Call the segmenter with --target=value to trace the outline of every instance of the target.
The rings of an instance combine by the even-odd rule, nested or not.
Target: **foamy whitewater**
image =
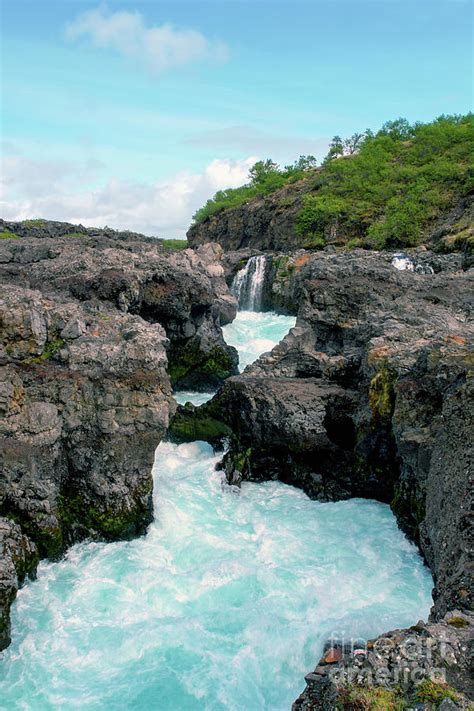
[[[253,362],[262,354],[271,350],[288,332],[295,324],[296,319],[291,316],[279,315],[272,312],[259,313],[251,311],[239,311],[235,320],[222,328],[226,342],[232,345],[237,349],[239,356],[239,371],[243,371],[247,365]]]
[[[219,459],[205,443],[177,445],[162,443],[157,449],[155,465],[155,519],[145,538],[111,544],[87,543],[74,546],[60,563],[41,562],[37,579],[21,589],[12,610],[13,641],[0,664],[0,709],[42,711],[57,709],[168,711],[287,711],[304,685],[304,676],[317,662],[325,640],[331,633],[369,637],[397,626],[407,626],[426,616],[430,608],[432,580],[415,547],[399,532],[389,506],[361,499],[329,504],[311,501],[299,490],[274,481],[262,484],[244,483],[240,491],[226,486],[215,466]],[[225,328],[226,338],[239,349],[242,366],[270,347],[294,324],[294,320],[270,314],[240,313],[236,322]],[[180,393],[180,398],[193,399],[194,393]]]

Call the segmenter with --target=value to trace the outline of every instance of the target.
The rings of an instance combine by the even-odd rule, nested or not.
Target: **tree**
[[[269,158],[264,161],[258,161],[250,168],[249,172],[250,184],[253,186],[260,185],[266,182],[269,176],[279,172],[279,165]]]
[[[330,144],[328,152],[323,162],[327,162],[336,158],[338,158],[344,155],[344,144],[343,139],[337,135],[333,137],[333,138]]]
[[[414,134],[414,127],[411,126],[407,119],[399,118],[395,120],[386,122],[378,134],[389,136],[396,140],[406,140],[412,138]]]
[[[359,150],[362,143],[365,138],[365,134],[361,133],[354,133],[351,137],[344,140],[344,155],[351,155],[355,153]]]
[[[299,170],[304,171],[313,169],[317,167],[317,162],[316,158],[312,155],[300,155],[299,160],[295,161],[294,166],[295,170]]]

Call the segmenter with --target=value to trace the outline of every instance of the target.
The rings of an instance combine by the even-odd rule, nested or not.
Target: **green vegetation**
[[[182,442],[189,442],[199,440],[206,441],[215,446],[226,437],[231,437],[231,430],[226,424],[216,417],[213,408],[209,407],[205,407],[199,408],[187,405],[179,408],[169,427],[168,435],[173,441]]]
[[[159,242],[164,249],[168,251],[178,250],[182,250],[188,248],[188,244],[186,239],[160,239]]]
[[[64,235],[64,237],[73,239],[78,238],[82,238],[85,236],[87,236],[87,233],[77,232],[72,232]]]
[[[137,502],[129,509],[124,506],[122,510],[110,508],[104,509],[94,506],[81,494],[75,494],[71,491],[59,497],[59,518],[63,527],[66,531],[82,525],[88,532],[92,532],[94,536],[99,536],[107,540],[116,540],[128,535],[135,528],[137,520],[141,515],[141,506],[139,502],[140,494],[145,495],[150,493],[151,489],[146,488],[141,492],[137,492]]]
[[[469,626],[469,622],[464,618],[459,616],[453,616],[447,620],[447,623],[452,626],[459,629]]]
[[[390,420],[393,412],[395,396],[394,393],[394,385],[396,378],[396,374],[390,370],[385,362],[371,380],[369,387],[369,402],[372,412],[375,421],[382,422]]]
[[[393,497],[390,503],[391,508],[399,523],[402,523],[403,530],[417,543],[420,541],[420,526],[426,515],[426,500],[424,494],[405,483],[399,483],[394,485],[394,492]]]
[[[410,124],[402,119],[385,124],[375,136],[369,132],[358,142],[357,147],[350,157],[342,155],[332,147],[315,184],[316,193],[305,196],[303,207],[299,215],[297,229],[302,236],[315,235],[328,239],[337,235],[346,239],[359,239],[361,246],[378,249],[386,247],[416,246],[422,241],[426,229],[442,211],[449,207],[473,188],[471,150],[474,134],[473,115],[463,116],[443,116],[428,124]]]
[[[187,375],[191,373],[195,376],[203,377],[209,382],[214,381],[217,383],[222,381],[233,374],[233,365],[232,360],[228,352],[222,347],[216,346],[211,349],[208,354],[203,354],[197,346],[193,346],[171,358],[169,362],[168,372],[173,386],[180,383]]]
[[[42,218],[39,218],[35,219],[31,219],[23,220],[22,223],[25,226],[29,226],[33,227],[38,226],[42,226],[48,222],[44,219]]]
[[[316,167],[316,159],[312,156],[301,156],[292,166],[286,166],[282,169],[270,159],[259,161],[249,170],[249,182],[241,187],[218,191],[206,204],[195,213],[193,220],[197,224],[226,209],[244,204],[250,199],[257,196],[264,196],[271,193],[289,183],[296,182],[311,173]]]
[[[0,234],[0,239],[20,239],[20,238],[17,234],[7,231],[1,231]]]
[[[469,193],[474,188],[472,150],[474,135],[473,114],[463,116],[441,116],[430,123],[410,123],[404,119],[388,122],[375,134],[368,130],[344,140],[336,136],[321,167],[317,169],[314,157],[302,157],[293,165],[281,169],[272,160],[260,161],[250,170],[249,183],[239,188],[220,191],[195,214],[194,222],[199,223],[223,210],[243,204],[253,197],[268,194],[291,182],[306,177],[308,190],[297,218],[296,228],[303,247],[322,248],[327,242],[344,245],[349,242],[358,246],[375,249],[417,246],[440,215]],[[469,225],[459,225],[457,233],[441,242],[440,249],[447,252],[473,243]]]
[[[407,705],[402,692],[398,689],[390,689],[379,686],[365,687],[354,684],[348,684],[338,688],[338,699],[336,707],[338,711],[402,711]]]
[[[338,698],[336,706],[337,711],[401,711],[412,706],[405,697],[402,690],[398,687],[390,689],[382,686],[364,686],[348,683],[338,688]],[[443,699],[448,698],[456,702],[460,698],[452,687],[440,682],[436,682],[426,679],[417,686],[415,697],[415,702],[439,705]]]
[[[64,339],[60,338],[56,338],[46,343],[42,353],[38,356],[25,358],[22,362],[25,364],[37,363],[41,363],[48,360],[52,359],[61,349],[65,343]]]
[[[458,700],[458,695],[453,688],[442,682],[436,682],[430,679],[426,679],[417,686],[416,695],[417,701],[424,703],[430,703],[439,704],[443,699],[448,698],[455,702]]]

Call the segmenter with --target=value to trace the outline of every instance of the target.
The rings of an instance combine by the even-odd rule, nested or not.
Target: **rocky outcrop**
[[[167,374],[166,335],[161,325],[149,325],[139,317],[117,312],[99,312],[91,306],[53,300],[38,292],[10,285],[0,303],[3,342],[0,371],[2,460],[0,511],[16,520],[37,544],[42,555],[57,556],[70,544],[87,536],[111,539],[130,537],[143,532],[151,520],[152,466],[154,450],[166,431],[170,414],[174,408],[170,383]]]
[[[106,236],[80,235],[49,237],[47,232],[46,237],[38,238],[4,239],[0,245],[0,277],[3,281],[42,291],[66,293],[75,300],[99,302],[125,313],[135,314],[152,323],[161,323],[170,342],[168,353],[170,378],[175,387],[214,388],[227,377],[236,372],[237,353],[224,342],[219,325],[234,319],[237,305],[229,293],[224,278],[224,270],[220,262],[222,251],[217,245],[207,245],[196,251],[186,250],[166,253],[148,238],[143,241],[139,239],[119,240]]]
[[[433,709],[444,711],[472,708],[469,699],[474,693],[472,666],[474,653],[473,616],[455,610],[438,621],[426,624],[421,621],[407,630],[394,630],[362,644],[340,640],[333,640],[327,643],[322,657],[314,671],[306,676],[307,687],[293,705],[293,711],[331,711],[335,709],[374,708],[403,708],[429,711]]]
[[[55,239],[65,237],[72,239],[79,237],[86,237],[107,238],[112,240],[129,242],[134,241],[147,242],[159,248],[164,247],[156,237],[148,237],[142,234],[131,231],[121,231],[106,227],[102,228],[90,227],[85,227],[80,224],[73,224],[65,222],[42,219],[33,219],[21,221],[8,221],[0,218],[0,232],[4,233],[7,232],[13,235],[13,239],[20,238]]]
[[[301,247],[301,238],[296,231],[297,215],[303,204],[303,197],[312,190],[312,180],[308,178],[286,186],[268,195],[251,199],[243,205],[225,210],[189,228],[187,235],[188,243],[193,247],[210,242],[217,242],[227,251],[244,249],[271,250],[294,250]]]
[[[10,644],[10,618],[9,613],[10,607],[19,587],[27,576],[34,576],[38,560],[38,555],[36,547],[28,537],[23,534],[19,525],[8,519],[0,518],[0,651]]]
[[[227,208],[190,227],[187,233],[188,244],[193,247],[210,242],[218,242],[226,251],[241,250],[254,250],[276,252],[293,252],[301,248],[311,247],[311,240],[301,235],[297,229],[298,216],[304,204],[305,196],[317,194],[319,181],[316,173],[294,183],[288,184],[272,193],[252,198],[242,205]],[[472,235],[472,227],[474,216],[474,203],[471,194],[448,206],[425,233],[423,239],[426,244],[440,252],[448,252],[465,248],[467,236]],[[343,246],[351,239],[357,239],[359,232],[352,233],[339,224],[337,228],[329,227],[325,236],[326,244]],[[472,241],[470,250],[465,259],[472,259]]]
[[[472,471],[474,434],[472,420],[472,365],[474,328],[471,319],[472,273],[462,270],[463,262],[459,255],[440,256],[424,251],[411,255],[433,270],[398,271],[392,264],[393,255],[358,251],[351,253],[307,255],[292,280],[291,297],[299,306],[296,326],[278,346],[239,375],[228,380],[210,403],[188,412],[179,411],[180,437],[186,434],[186,422],[192,422],[195,432],[201,417],[224,423],[233,433],[223,463],[229,483],[239,484],[241,480],[278,479],[302,487],[310,496],[324,501],[363,495],[390,503],[401,527],[419,546],[431,569],[435,584],[433,622],[455,609],[467,613],[472,610]]]
[[[4,286],[0,302],[1,347],[0,352],[0,514],[20,526],[22,549],[37,550],[40,556],[57,557],[71,544],[86,538],[114,541],[142,534],[152,519],[152,466],[155,449],[165,433],[176,406],[171,387],[191,384],[198,377],[201,387],[215,387],[236,370],[237,354],[223,340],[220,324],[233,318],[237,306],[226,286],[219,247],[213,246],[165,254],[153,241],[137,239],[119,240],[103,234],[60,235],[47,229],[44,234],[0,240],[0,277]],[[16,567],[19,585],[23,578],[21,557],[4,553],[8,567],[1,611],[5,643],[8,637],[8,609],[16,589],[11,570]]]

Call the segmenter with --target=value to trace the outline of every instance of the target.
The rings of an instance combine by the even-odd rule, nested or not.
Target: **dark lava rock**
[[[372,708],[377,708],[377,692],[382,690],[394,694],[394,698],[407,709],[471,709],[469,699],[473,696],[474,617],[455,610],[438,621],[425,624],[421,621],[409,629],[391,631],[366,642],[365,646],[333,642],[331,648],[326,651],[314,671],[306,676],[306,688],[292,706],[293,711],[327,711],[338,708],[369,708],[367,699],[372,702]],[[425,704],[425,697],[429,694],[434,703]],[[326,661],[331,654],[331,664]],[[436,703],[435,696],[442,697]]]
[[[34,577],[39,557],[36,547],[27,536],[23,534],[19,525],[10,520],[0,517],[0,651],[7,647],[11,640],[10,618],[9,613],[10,607],[19,587],[27,576]]]
[[[153,240],[82,231],[74,235],[70,226],[47,223],[44,231],[36,224],[18,239],[0,240],[0,277],[4,286],[0,300],[0,515],[15,521],[42,556],[59,557],[70,544],[88,538],[113,541],[143,534],[152,519],[152,467],[155,449],[165,434],[176,407],[171,386],[191,386],[197,377],[201,387],[215,387],[237,370],[237,352],[225,344],[220,326],[235,315],[236,304],[226,285],[218,246],[166,253]],[[8,608],[17,588],[8,582],[2,605],[4,639],[8,637]],[[15,554],[11,559],[22,583],[21,559]]]

